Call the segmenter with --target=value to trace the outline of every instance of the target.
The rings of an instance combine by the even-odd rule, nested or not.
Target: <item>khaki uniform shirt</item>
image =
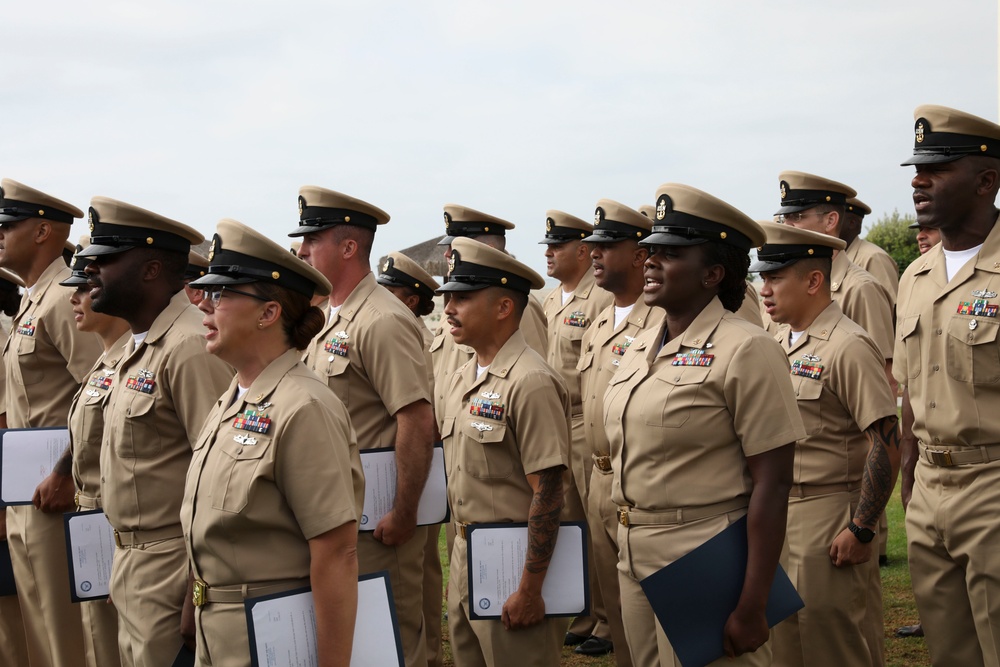
[[[77,492],[83,496],[97,501],[95,506],[100,507],[101,484],[100,455],[105,424],[103,408],[105,400],[117,376],[114,369],[125,353],[125,347],[131,337],[130,332],[126,332],[96,362],[87,381],[80,386],[71,406],[68,421],[73,461],[73,477]],[[88,501],[87,506],[95,503]]]
[[[1000,357],[998,353],[1000,325],[997,309],[1000,286],[1000,227],[994,226],[977,255],[947,282],[944,253],[940,244],[915,260],[905,271],[900,283],[898,310],[898,332],[893,372],[899,383],[907,386],[914,415],[913,433],[921,443],[943,449],[949,446],[982,446],[1000,444]]]
[[[313,340],[304,357],[305,364],[323,379],[347,408],[362,451],[377,448],[394,447],[398,425],[394,416],[401,408],[422,400],[430,402],[430,391],[420,324],[409,309],[390,292],[376,282],[374,274],[368,273],[345,301],[336,315]]]
[[[866,271],[873,275],[886,290],[894,306],[899,284],[899,268],[896,262],[887,252],[877,245],[857,236],[844,252],[850,260]]]
[[[791,379],[807,436],[795,445],[794,483],[812,485],[861,483],[870,443],[862,432],[878,420],[896,413],[896,404],[884,379],[884,362],[877,348],[863,329],[844,315],[834,301],[813,322],[793,345],[789,345],[789,325],[782,325],[776,339],[785,351],[791,368]]]
[[[873,340],[885,359],[893,359],[894,324],[892,305],[894,300],[886,289],[870,274],[851,262],[843,252],[839,252],[833,260],[831,275],[831,296],[837,301],[845,315],[864,329]]]
[[[430,347],[433,364],[433,372],[436,379],[433,389],[435,404],[443,399],[448,388],[438,380],[448,377],[476,355],[472,347],[457,344],[449,333],[446,318],[443,317],[437,334]],[[527,344],[544,358],[547,353],[547,325],[543,307],[533,295],[529,295],[529,300],[521,321],[520,329],[525,338]]]
[[[660,308],[645,305],[641,294],[628,316],[616,329],[614,323],[614,302],[596,317],[592,326],[588,329],[582,342],[583,351],[578,366],[580,370],[583,392],[584,434],[591,453],[606,457],[610,452],[610,445],[604,427],[604,394],[612,377],[618,370],[623,356],[639,333],[658,326],[664,317],[664,311]]]
[[[456,520],[463,523],[522,522],[527,520],[533,492],[525,476],[553,468],[566,468],[569,461],[569,398],[561,377],[527,344],[520,329],[504,344],[487,370],[478,379],[476,361],[469,362],[446,380],[448,388],[445,398],[435,406],[442,424],[450,504]]]
[[[599,313],[613,301],[613,294],[596,286],[592,272],[588,270],[565,304],[562,303],[562,286],[558,286],[549,292],[542,305],[547,319],[548,344],[546,362],[560,373],[570,394],[571,414],[576,415],[582,414],[582,395],[580,373],[577,368],[580,358],[582,340],[586,331]]]
[[[119,531],[155,530],[177,525],[183,493],[180,483],[189,468],[192,447],[218,397],[233,379],[233,369],[216,357],[206,352],[201,312],[191,304],[183,290],[173,296],[167,307],[155,318],[143,342],[136,346],[133,338],[128,340],[122,360],[116,368],[116,379],[106,400],[104,439],[101,450],[102,501],[111,525]]]
[[[794,442],[805,435],[789,376],[787,361],[779,345],[761,329],[726,311],[717,297],[699,314],[685,332],[660,348],[666,323],[636,336],[605,396],[605,425],[610,442],[614,477],[611,498],[619,505],[652,510],[715,504],[750,496],[753,482],[745,459]]]
[[[101,352],[101,341],[93,333],[82,333],[77,330],[69,301],[73,288],[61,287],[58,283],[70,276],[70,270],[60,256],[45,269],[29,294],[25,293],[18,313],[12,322],[12,330],[3,349],[7,395],[7,418],[9,428],[63,427],[67,425],[67,416],[74,395]]]
[[[364,481],[357,444],[345,406],[320,379],[299,361],[301,353],[293,348],[271,362],[241,397],[234,400],[238,388],[235,379],[214,405],[197,440],[186,481],[181,516],[186,545],[195,576],[214,587],[310,577],[309,540],[357,519],[363,505]]]
[[[755,287],[747,281],[745,297],[740,307],[736,312],[736,315],[747,321],[764,329],[764,319],[762,316],[762,311],[763,307],[758,293]]]

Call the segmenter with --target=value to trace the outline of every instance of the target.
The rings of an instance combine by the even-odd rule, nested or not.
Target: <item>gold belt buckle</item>
[[[122,542],[121,541],[119,532],[115,529],[113,529],[115,543],[118,548],[123,548]]]
[[[205,597],[207,586],[206,582],[196,579],[193,583],[193,591],[192,596],[194,607],[202,607],[206,602]]]
[[[77,491],[74,496],[74,502],[75,506],[78,511],[81,509],[80,500],[79,502],[80,497],[80,493],[81,492]]]
[[[619,521],[623,526],[627,527],[630,525],[629,522],[628,514],[627,510],[619,509],[618,512]]]
[[[952,454],[950,450],[928,450],[932,462],[937,465],[945,467],[951,467],[955,465],[952,458]]]

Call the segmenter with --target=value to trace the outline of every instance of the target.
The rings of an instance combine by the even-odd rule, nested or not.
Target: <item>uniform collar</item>
[[[779,341],[784,349],[790,352],[802,347],[811,338],[827,341],[838,323],[843,317],[843,313],[836,300],[832,302],[817,316],[793,345],[789,345],[789,327],[783,326],[779,335],[784,339]]]
[[[470,390],[476,387],[490,375],[502,378],[506,378],[514,365],[528,346],[519,327],[503,345],[486,371],[477,379],[477,358],[475,357],[466,364],[466,385]]]
[[[179,290],[170,300],[167,306],[154,320],[143,342],[146,345],[155,345],[169,330],[177,319],[186,311],[190,308],[196,308],[191,303],[184,290]]]
[[[259,405],[265,403],[275,389],[282,378],[299,363],[301,355],[300,351],[291,348],[271,362],[251,384],[243,398],[243,402],[255,405]]]
[[[853,263],[844,251],[840,251],[832,260],[831,277],[831,291],[836,292],[840,290],[844,279],[848,272],[852,263]]]
[[[60,255],[60,257],[55,258],[46,268],[39,277],[29,293],[26,289],[24,302],[37,303],[41,301],[44,295],[51,286],[69,277],[71,272]]]
[[[373,272],[369,272],[361,280],[341,306],[333,322],[340,318],[351,321],[363,303],[379,285]]]
[[[720,300],[716,295],[696,317],[684,333],[665,344],[654,356],[671,356],[678,353],[681,347],[701,349],[705,347],[723,317],[727,312]],[[660,337],[657,342],[661,340],[666,328],[666,318],[658,329]]]

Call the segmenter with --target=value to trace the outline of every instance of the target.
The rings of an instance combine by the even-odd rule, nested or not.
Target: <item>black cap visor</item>
[[[481,290],[490,287],[500,287],[496,285],[484,283],[470,283],[458,281],[448,281],[437,290],[436,293],[460,292],[475,291]]]
[[[696,245],[706,243],[709,239],[702,237],[693,237],[663,232],[656,232],[639,242],[639,246],[658,245],[687,246]]]

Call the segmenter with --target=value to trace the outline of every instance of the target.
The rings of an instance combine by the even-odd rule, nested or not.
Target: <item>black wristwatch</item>
[[[868,544],[873,540],[876,534],[873,530],[859,526],[852,521],[848,525],[847,527],[858,540],[863,544]]]

